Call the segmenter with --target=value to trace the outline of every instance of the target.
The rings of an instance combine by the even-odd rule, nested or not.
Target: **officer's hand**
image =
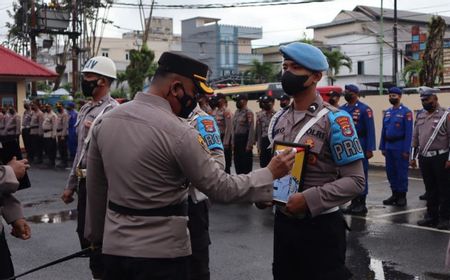
[[[74,196],[74,190],[69,189],[65,189],[61,197],[61,198],[65,204],[68,204],[72,202],[73,200],[74,202],[73,194]]]
[[[382,155],[385,156],[385,150],[381,150]]]
[[[269,207],[271,207],[275,204],[272,202],[255,202],[255,206],[259,209],[265,209]]]
[[[86,121],[88,120],[84,121],[84,124],[86,128],[90,128],[92,124],[92,121]]]
[[[409,158],[409,153],[405,152],[402,153],[402,158],[406,160],[410,159]]]
[[[450,161],[447,161],[445,165],[446,170],[447,169],[450,169]]]
[[[415,159],[414,159],[410,161],[410,166],[413,168],[417,168],[417,164]]]
[[[367,151],[365,154],[366,158],[369,159],[373,157],[373,152],[371,151]]]
[[[29,239],[31,236],[31,230],[29,226],[23,218],[20,218],[12,223],[12,229],[11,234],[17,238],[19,238],[25,240]]]
[[[285,149],[282,153],[272,158],[267,167],[271,172],[272,174],[274,179],[278,179],[285,176],[286,175],[290,172],[293,166],[295,159],[295,157],[296,153],[292,153],[292,149]]]
[[[12,167],[14,172],[17,179],[20,179],[25,175],[26,171],[30,166],[27,159],[17,160],[14,156],[10,162],[8,162],[8,165]]]
[[[301,193],[295,193],[290,196],[286,205],[286,210],[293,215],[305,213],[308,209],[304,195]]]

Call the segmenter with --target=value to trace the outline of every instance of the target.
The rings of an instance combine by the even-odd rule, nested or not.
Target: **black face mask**
[[[10,109],[9,112],[9,114],[14,115],[15,113],[16,112],[12,109]]]
[[[243,105],[241,101],[239,101],[236,103],[236,107],[239,109],[242,109],[243,107]]]
[[[395,98],[389,98],[389,100],[390,104],[394,105],[394,106],[398,104],[399,103],[399,99]]]
[[[353,99],[353,93],[349,92],[347,92],[344,94],[344,98],[347,102],[351,102]]]
[[[422,102],[422,105],[425,110],[429,112],[433,112],[434,110],[434,104],[430,102],[428,103],[426,103]]]
[[[280,102],[280,106],[281,108],[285,108],[285,107],[289,106],[290,102]]]
[[[88,81],[83,79],[81,84],[82,88],[82,91],[85,97],[91,97],[93,96],[93,92],[94,90],[97,86],[97,84],[100,79]]]
[[[59,113],[62,113],[63,111],[63,109],[61,108],[59,108],[57,109]]]
[[[285,71],[282,76],[281,81],[282,87],[285,93],[291,96],[303,91],[309,87],[304,85],[310,76],[308,75],[296,75],[289,71]]]
[[[338,102],[334,99],[329,99],[329,101],[328,101],[330,105],[335,106],[337,103]]]
[[[183,97],[179,98],[177,98],[181,105],[181,110],[178,116],[182,118],[188,118],[197,105],[197,99],[187,94],[183,86],[182,87],[183,93]]]

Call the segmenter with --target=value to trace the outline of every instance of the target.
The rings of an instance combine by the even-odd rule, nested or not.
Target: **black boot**
[[[427,200],[428,199],[428,195],[426,191],[424,194],[419,196],[419,199],[422,200]]]
[[[439,221],[436,227],[437,229],[444,230],[448,230],[450,227],[450,222],[449,218],[439,218]]]
[[[388,198],[384,200],[383,199],[383,204],[386,205],[395,205],[397,203],[398,197],[398,193],[394,191],[393,191],[391,196]]]
[[[399,207],[403,207],[407,205],[406,192],[398,192],[397,195],[397,199],[394,205]]]
[[[357,197],[358,201],[358,204],[351,210],[351,214],[356,215],[365,215],[368,211],[367,207],[366,206],[366,195],[361,195]]]
[[[427,213],[424,217],[424,218],[418,221],[417,223],[419,226],[430,227],[436,227],[436,226],[438,223],[438,218],[436,216],[432,215],[431,215]]]
[[[358,197],[354,198],[356,199],[351,200],[351,204],[345,208],[343,210],[342,208],[342,213],[345,214],[350,214],[352,213],[352,209],[358,205]]]

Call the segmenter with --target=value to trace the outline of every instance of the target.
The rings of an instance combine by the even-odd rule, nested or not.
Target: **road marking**
[[[371,218],[381,218],[393,216],[398,215],[410,213],[426,210],[428,208],[424,207],[423,208],[409,209],[411,210],[400,211],[386,214],[374,216]]]
[[[423,181],[423,179],[421,178],[412,177],[408,177],[408,180],[421,181]]]
[[[381,280],[385,280],[384,273],[383,264],[381,260],[370,258],[370,268],[375,274],[375,278],[373,279]]]

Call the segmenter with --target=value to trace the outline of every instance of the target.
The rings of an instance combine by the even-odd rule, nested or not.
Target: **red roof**
[[[13,77],[34,78],[45,78],[52,79],[57,77],[56,73],[42,66],[37,63],[10,50],[0,45],[0,77],[5,76]]]

